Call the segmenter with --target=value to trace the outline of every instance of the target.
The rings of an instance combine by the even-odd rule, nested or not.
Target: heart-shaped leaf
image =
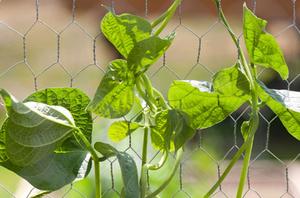
[[[273,36],[265,31],[265,26],[266,28],[267,21],[261,19],[256,16],[244,5],[243,29],[243,33],[245,40],[246,47],[250,58],[251,62],[265,67],[274,69],[275,71],[279,73],[282,79],[287,79],[289,71],[287,66],[282,52],[278,44]]]
[[[146,20],[135,15],[127,14],[116,15],[112,12],[108,12],[103,18],[101,24],[101,28],[102,32],[105,36],[116,48],[122,55],[126,58],[136,43],[149,37],[150,37],[152,29],[151,24]]]
[[[118,59],[111,62],[109,66],[108,71],[103,78],[100,83],[93,99],[87,108],[92,111],[96,114],[103,117],[110,118],[118,118],[123,116],[127,114],[131,109],[133,105],[134,101],[134,95],[133,91],[134,83],[134,78],[132,72],[128,70],[127,63],[125,60]]]
[[[249,93],[249,86],[246,79],[236,65],[228,69],[223,69],[214,76],[214,85],[217,85],[215,90],[210,83],[201,81],[174,81],[170,88],[168,95],[169,102],[172,107],[181,111],[187,114],[191,122],[191,127],[195,129],[200,128],[207,128],[216,124],[222,121],[233,112],[235,111],[250,98]],[[222,87],[220,83],[224,81],[224,87]]]
[[[17,129],[12,130],[7,126],[10,122],[14,123],[18,120],[22,120],[19,124],[22,124],[26,126],[30,126],[30,119],[26,115],[34,115],[41,120],[35,113],[43,112],[42,117],[45,119],[51,116],[49,120],[42,120],[41,123],[50,122],[56,119],[63,118],[61,114],[53,113],[51,108],[65,115],[72,125],[72,130],[79,127],[89,141],[91,139],[92,125],[92,121],[91,114],[85,111],[86,107],[89,102],[89,98],[83,93],[77,89],[71,88],[53,88],[39,91],[33,94],[26,99],[24,103],[18,102],[6,92],[4,90],[4,100],[6,101],[9,117],[3,126],[0,134],[6,136],[5,144],[7,153],[11,153],[9,160],[1,163],[1,165],[13,171],[28,181],[37,188],[51,191],[56,190],[76,179],[84,177],[90,170],[89,156],[84,148],[81,144],[81,141],[77,141],[74,136],[68,135],[60,139],[48,138],[53,142],[48,144],[44,137],[42,144],[36,140],[24,140],[26,146],[20,143],[24,143],[18,139],[16,134],[11,137],[9,133],[20,133]],[[40,130],[41,135],[48,135],[54,132],[49,128],[46,127]],[[25,117],[23,121],[17,112],[26,112],[23,116]],[[19,111],[25,109],[18,107],[23,104],[28,111]],[[35,107],[39,107],[31,112],[30,109]],[[39,127],[38,123],[33,127]],[[13,107],[15,102],[17,106]],[[36,133],[40,131],[35,130]],[[50,107],[47,109],[44,107]],[[49,116],[47,113],[51,113]]]

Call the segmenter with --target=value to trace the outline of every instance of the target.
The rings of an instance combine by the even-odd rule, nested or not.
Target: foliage
[[[274,37],[265,31],[266,21],[255,16],[248,8],[244,5],[243,31],[245,39],[245,43],[250,62],[248,63],[236,37],[230,27],[223,13],[219,0],[215,0],[220,18],[231,36],[239,51],[239,58],[233,66],[218,71],[213,77],[213,83],[203,81],[191,80],[175,80],[169,89],[167,101],[158,90],[154,88],[145,72],[167,51],[175,36],[174,32],[163,38],[159,35],[169,21],[181,1],[176,0],[167,11],[151,23],[140,17],[129,14],[117,15],[110,11],[102,18],[101,29],[104,35],[122,56],[122,59],[113,60],[109,63],[107,71],[100,83],[92,100],[79,90],[72,88],[50,88],[38,91],[34,93],[21,102],[16,99],[4,89],[0,90],[1,95],[6,107],[8,117],[4,123],[0,132],[0,164],[24,178],[37,188],[47,191],[54,191],[69,183],[86,176],[89,172],[93,160],[95,168],[96,198],[101,197],[99,161],[103,161],[115,156],[120,164],[124,186],[122,192],[122,197],[131,198],[149,198],[157,196],[168,184],[172,179],[180,163],[185,144],[193,137],[197,130],[211,127],[224,120],[243,105],[247,103],[251,108],[251,118],[242,124],[241,131],[244,138],[244,143],[236,153],[218,181],[205,196],[210,197],[227,175],[233,166],[245,151],[244,161],[237,196],[241,198],[249,163],[255,133],[259,123],[258,115],[259,109],[266,104],[279,118],[290,134],[300,141],[300,112],[299,107],[295,105],[300,96],[298,92],[286,90],[273,90],[268,88],[257,79],[256,67],[261,66],[275,70],[284,79],[288,79],[288,69],[281,50]],[[105,118],[131,118],[113,122],[108,131],[108,135],[111,140],[117,142],[121,141],[136,131],[144,131],[141,171],[140,178],[136,164],[133,158],[128,154],[102,142],[98,142],[91,146],[92,128],[91,112]],[[167,160],[169,152],[174,152],[176,156],[176,162],[170,174],[155,191],[150,191],[147,187],[147,171],[155,171],[161,168]],[[152,146],[156,149],[162,151],[164,155],[158,164],[149,164],[147,158],[148,138],[150,132]],[[138,116],[129,116],[136,107],[139,111]]]

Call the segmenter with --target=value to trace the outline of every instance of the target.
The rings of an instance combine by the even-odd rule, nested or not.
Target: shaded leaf
[[[190,127],[190,124],[187,116],[183,113],[176,110],[165,110],[160,112],[156,116],[155,121],[155,125],[151,129],[151,136],[152,144],[156,149],[163,150],[173,150],[177,151],[181,147],[195,134],[195,130]]]
[[[101,142],[96,142],[94,146],[95,149],[99,152],[106,158],[112,157],[116,155],[118,152],[114,147],[108,144]]]
[[[265,31],[265,26],[266,28],[267,21],[261,19],[256,16],[245,6],[244,7],[243,30],[245,41],[246,46],[251,62],[265,67],[273,69],[279,73],[282,79],[288,79],[288,68],[285,61],[283,54],[278,44],[273,36]]]
[[[16,143],[10,139],[7,147],[15,144],[14,150],[22,150],[27,154],[20,158],[16,158],[16,160],[21,160],[25,161],[27,159],[32,161],[32,163],[22,166],[15,164],[10,160],[1,164],[24,178],[37,188],[45,190],[56,190],[67,184],[71,183],[73,180],[82,178],[86,176],[90,170],[90,157],[82,145],[73,136],[69,136],[56,144],[52,151],[45,151],[43,159],[35,160],[31,154],[26,152],[31,149],[35,152],[42,151],[46,147],[25,147],[21,145],[16,145]],[[81,129],[81,130],[88,140],[91,140],[92,124],[91,114],[85,111],[86,107],[89,102],[89,98],[82,92],[78,89],[70,88],[49,88],[34,93],[24,100],[25,104],[29,102],[29,101],[46,103],[49,105],[58,105],[63,107],[71,113],[76,126]],[[5,133],[7,129],[4,123],[2,127],[1,133]]]
[[[118,151],[112,146],[108,144],[100,142],[96,142],[94,146],[97,151],[100,152],[103,156],[107,158],[115,156],[117,157],[121,170],[124,187],[124,189],[122,190],[125,195],[124,197],[127,198],[139,198],[139,193],[140,193],[139,189],[138,176],[136,164],[130,155],[124,152],[120,152]]]
[[[108,118],[118,118],[123,116],[127,114],[131,109],[133,105],[134,101],[134,92],[133,94],[134,78],[132,73],[127,67],[127,62],[124,60],[118,59],[111,62],[109,66],[108,71],[102,79],[98,87],[94,97],[90,104],[89,103],[88,109],[100,116]]]
[[[117,121],[113,123],[112,124],[108,131],[108,135],[111,140],[115,142],[118,142],[122,140],[128,136],[130,134],[140,127],[141,127],[140,124],[134,122],[122,121]]]
[[[16,173],[25,179],[35,187],[41,190],[53,191],[58,189],[72,182],[76,179],[83,178],[88,170],[88,162],[89,158],[84,151],[75,151],[73,152],[60,153],[58,154],[54,153],[47,156],[43,159],[34,164],[29,165],[24,167],[18,166],[8,161],[1,163],[1,165],[12,171]]]
[[[140,196],[139,186],[137,169],[136,165],[134,161],[130,155],[124,152],[119,152],[117,155],[118,160],[120,165],[122,176],[124,186],[124,190],[125,198],[139,198]]]
[[[263,102],[265,102],[270,108],[279,118],[289,133],[297,139],[300,140],[300,92],[284,90],[281,90],[269,89],[261,83],[259,83],[260,85],[258,91],[259,89],[259,96]]]
[[[162,39],[158,37],[154,36],[151,37],[141,41],[137,43],[131,51],[128,56],[128,68],[136,74],[140,74],[146,71],[149,67],[151,65],[157,61],[165,52],[171,44],[171,43],[174,38],[174,34],[173,34],[166,38],[167,39]]]
[[[102,32],[105,36],[116,48],[122,55],[126,58],[136,43],[149,37],[152,31],[151,24],[146,20],[135,15],[127,14],[116,15],[112,12],[108,12],[103,18],[101,24],[101,28]]]

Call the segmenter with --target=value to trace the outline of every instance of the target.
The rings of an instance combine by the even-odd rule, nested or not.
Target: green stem
[[[183,155],[183,151],[182,148],[177,151],[175,164],[170,175],[168,177],[158,188],[146,197],[147,198],[154,198],[156,196],[166,188],[169,183],[170,183],[174,176],[179,166]]]
[[[254,76],[255,76],[251,70],[248,65],[244,54],[239,44],[239,42],[236,36],[230,26],[223,12],[221,5],[221,0],[214,0],[215,4],[217,5],[217,9],[218,9],[219,16],[221,20],[225,26],[230,35],[238,50],[242,63],[242,65],[250,82],[250,86],[253,87],[255,87],[255,81]]]
[[[236,197],[239,198],[241,198],[243,194],[244,185],[247,177],[249,167],[249,163],[251,158],[252,148],[253,146],[254,136],[250,136],[252,137],[247,137],[247,141],[251,142],[248,144],[243,162],[243,165],[240,177],[239,184]],[[252,122],[254,127],[251,129],[253,134],[254,133],[255,133],[258,127],[259,121],[259,115],[258,117],[259,110],[258,97],[256,91],[256,87],[254,87],[254,89],[250,91],[252,91],[252,111],[250,123]]]
[[[239,159],[242,155],[244,151],[248,148],[251,143],[252,138],[253,138],[255,133],[258,126],[258,114],[255,114],[255,116],[253,116],[251,122],[250,120],[250,125],[248,133],[249,135],[247,139],[240,148],[237,152],[233,157],[223,173],[218,180],[214,185],[204,196],[204,198],[209,198],[221,184],[226,177],[229,173],[235,164]]]
[[[147,161],[147,155],[148,137],[148,127],[147,125],[144,129],[144,135],[143,144],[142,157],[141,174],[140,188],[141,192],[141,198],[144,198],[146,194],[147,182],[147,169],[146,165]]]
[[[166,14],[164,14],[160,17],[157,19],[157,23],[155,20],[152,24],[153,27],[153,25],[155,26],[160,23],[162,23],[160,27],[155,31],[154,35],[157,36],[162,32],[170,20],[173,16],[177,8],[180,4],[182,0],[174,0],[173,4],[172,4],[166,12]]]
[[[148,170],[159,170],[162,166],[163,168],[163,166],[167,160],[168,156],[168,151],[165,151],[160,161],[156,164],[148,164],[147,167]]]
[[[150,100],[146,93],[143,91],[144,83],[142,78],[140,76],[138,79],[137,77],[136,87],[139,94],[147,104],[150,108],[151,110],[155,110],[156,108],[155,104],[151,101],[153,100]]]
[[[101,191],[100,174],[100,169],[99,158],[96,152],[88,140],[84,135],[79,128],[76,128],[75,134],[78,135],[85,145],[87,149],[90,153],[92,157],[94,163],[95,179],[95,198],[101,198],[102,196]]]
[[[246,150],[244,160],[243,159],[243,164],[242,171],[240,176],[239,185],[236,197],[239,198],[241,198],[243,193],[244,183],[245,185],[246,178],[248,171],[250,159],[252,150],[254,137],[251,137],[250,143]]]

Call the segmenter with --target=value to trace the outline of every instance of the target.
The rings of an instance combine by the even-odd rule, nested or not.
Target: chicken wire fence
[[[171,1],[158,2],[154,0],[136,1],[108,1],[99,2],[91,0],[87,1],[71,0],[59,1],[41,0],[7,1],[3,0],[0,4],[0,85],[21,98],[34,91],[53,86],[66,87],[79,87],[92,96],[106,69],[107,62],[117,56],[100,32],[99,23],[105,11],[100,5],[100,3],[113,7],[117,12],[132,12],[150,19],[167,8]],[[218,19],[217,11],[212,1],[184,0],[165,33],[175,31],[177,35],[173,45],[167,52],[148,72],[154,85],[165,94],[172,80],[179,79],[210,80],[217,69],[233,65],[238,53],[224,27]],[[263,109],[260,114],[261,123],[256,136],[244,197],[300,197],[300,173],[299,152],[300,144],[288,135],[276,116],[267,109]],[[217,181],[232,155],[237,151],[242,142],[239,129],[241,124],[249,115],[248,107],[244,106],[224,121],[216,126],[205,130],[200,130],[187,146],[184,158],[176,175],[167,189],[163,192],[162,197],[200,197]],[[299,67],[300,43],[300,32],[297,20],[300,4],[300,0],[249,0],[246,4],[260,16],[268,19],[270,31],[274,34],[283,48],[291,73],[289,80],[283,82],[269,70],[260,70],[259,77],[271,87],[299,90],[300,71]],[[38,191],[34,187],[1,167],[0,176],[0,197],[30,197]],[[101,172],[104,197],[119,197],[121,189],[119,166],[113,158],[101,164]],[[84,185],[71,184],[45,197],[93,197],[92,170],[91,175]],[[241,25],[242,0],[222,0],[223,8],[242,42]],[[239,162],[214,195],[214,197],[234,197],[241,166]],[[141,137],[137,131],[117,146],[122,150],[126,151],[136,159],[138,167],[141,162]],[[149,172],[148,183],[150,189],[154,189],[167,174],[174,161],[171,157],[166,168],[156,173]],[[95,117],[95,139],[107,141],[106,131],[110,121]],[[148,148],[152,151],[149,157],[151,163],[159,160],[161,153]],[[0,112],[3,119],[6,110],[2,107]],[[86,186],[90,186],[88,191]]]

